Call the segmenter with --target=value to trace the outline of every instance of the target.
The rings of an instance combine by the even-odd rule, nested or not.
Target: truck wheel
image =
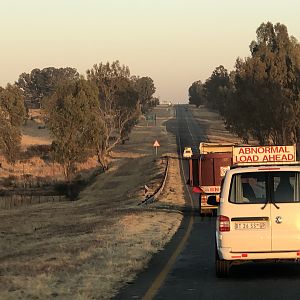
[[[230,262],[225,260],[221,260],[218,254],[216,249],[215,267],[216,269],[216,276],[220,278],[224,278],[229,276],[230,264]]]
[[[201,195],[200,193],[199,202],[199,215],[201,216],[202,215],[201,202]]]

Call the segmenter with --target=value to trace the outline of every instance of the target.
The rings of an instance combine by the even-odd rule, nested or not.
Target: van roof
[[[244,167],[242,168],[249,167],[256,167],[269,166],[267,167],[274,166],[300,166],[300,161],[294,161],[290,162],[263,162],[265,163],[260,162],[256,163],[255,162],[251,163],[236,163],[234,164],[230,167],[231,169],[238,168]]]
[[[297,164],[288,164],[290,165],[284,164],[271,164],[273,165],[268,164],[253,166],[236,166],[228,171],[226,172],[229,172],[233,174],[241,173],[254,172],[261,172],[268,171],[272,172],[277,171],[296,171],[300,172],[300,165],[299,163]]]

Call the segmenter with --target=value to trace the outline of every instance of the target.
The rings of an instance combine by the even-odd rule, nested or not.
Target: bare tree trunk
[[[97,151],[97,159],[99,164],[100,164],[103,171],[106,171],[108,168],[107,159],[106,161],[105,155],[102,150],[98,148]]]

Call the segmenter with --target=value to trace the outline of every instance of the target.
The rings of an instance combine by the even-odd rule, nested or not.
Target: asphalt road
[[[215,217],[200,217],[197,211],[197,199],[193,194],[193,199],[180,229],[165,250],[154,256],[148,268],[138,276],[137,280],[122,290],[116,299],[141,299],[148,293],[153,282],[165,267],[169,258],[176,250],[186,231],[188,224],[192,219],[193,226],[183,249],[176,259],[165,279],[157,290],[154,299],[262,299],[300,299],[300,264],[296,263],[249,263],[232,267],[230,277],[223,279],[216,278],[214,264],[214,239]],[[193,146],[198,147],[200,141],[206,141],[205,129],[201,128],[193,118],[189,110],[185,110],[185,106],[179,105],[177,109],[177,115],[176,120],[170,120],[167,125],[167,129],[177,135],[178,148],[181,152],[185,146]],[[188,163],[184,160],[182,167],[185,180],[187,177]],[[190,198],[188,190],[186,194]]]

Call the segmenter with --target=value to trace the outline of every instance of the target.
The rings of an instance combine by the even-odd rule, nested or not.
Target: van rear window
[[[282,171],[280,172],[263,172],[243,173],[234,175],[232,178],[229,201],[232,203],[241,204],[248,204],[265,203],[272,200],[277,203],[290,203],[299,202],[300,198],[300,172],[286,172]]]

